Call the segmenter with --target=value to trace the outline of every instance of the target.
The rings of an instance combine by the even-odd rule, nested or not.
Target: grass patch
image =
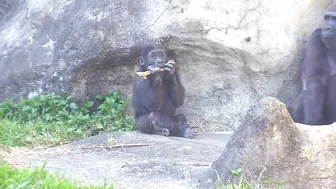
[[[225,184],[218,179],[216,183],[216,189],[256,189],[256,187],[255,186],[244,179],[243,178],[241,175],[241,169],[236,169],[238,170],[231,170],[231,174],[236,177],[240,177],[239,182],[236,184],[232,183],[229,179],[228,184]]]
[[[135,122],[133,118],[125,113],[126,109],[128,105],[128,101],[122,97],[118,91],[105,96],[100,95],[96,97],[102,102],[96,112],[90,112],[94,103],[90,101],[78,103],[73,102],[72,97],[64,98],[60,96],[53,94],[37,96],[29,99],[22,98],[17,103],[13,99],[0,103],[0,143],[8,147],[17,146],[52,145],[61,144],[78,138],[96,135],[100,133],[107,132],[131,130],[135,130]]]
[[[24,189],[33,188],[41,188],[56,189],[60,188],[65,189],[75,189],[79,188],[86,189],[114,189],[113,185],[109,186],[105,185],[99,186],[82,186],[78,185],[75,181],[70,180],[63,177],[58,174],[52,174],[47,171],[44,166],[41,168],[33,170],[30,170],[26,168],[21,170],[15,169],[10,167],[10,165],[6,163],[0,162],[0,188],[5,189],[20,188]]]
[[[238,183],[232,183],[230,179],[227,184],[225,184],[218,178],[217,182],[216,183],[216,189],[258,189],[261,187],[255,185],[243,178],[241,174],[242,170],[243,169],[239,169],[235,170],[231,170],[231,172],[232,176],[237,177],[239,177],[239,179]],[[279,188],[277,189],[282,189],[284,188],[284,184],[280,182],[272,181],[265,181],[264,184],[271,184],[279,186]]]

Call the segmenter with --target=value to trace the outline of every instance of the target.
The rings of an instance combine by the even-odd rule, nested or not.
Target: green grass
[[[12,168],[6,163],[0,162],[0,189],[29,189],[33,188],[38,189],[45,189],[43,188],[52,189],[75,189],[79,188],[86,189],[114,189],[113,185],[109,186],[105,185],[99,186],[82,186],[78,185],[75,181],[70,180],[63,177],[58,174],[53,174],[44,169],[44,165],[42,168],[31,170],[27,169],[27,168],[20,170]]]
[[[90,112],[94,103],[92,101],[75,103],[70,96],[65,98],[54,94],[43,95],[27,99],[22,98],[17,102],[11,99],[0,103],[0,144],[8,147],[19,146],[54,145],[61,144],[78,138],[90,136],[105,132],[109,132],[131,130],[135,130],[135,122],[133,118],[125,114],[129,102],[123,98],[118,91],[105,96],[100,95],[96,97],[101,103],[96,112]]]
[[[21,123],[16,121],[12,121],[5,119],[6,120],[1,120],[0,125],[0,143],[8,147],[22,146],[53,145],[63,144],[67,142],[67,141],[71,141],[78,138],[87,136],[84,130],[71,128],[66,124],[58,122],[44,123],[43,121],[39,120],[34,121],[30,121],[26,123]]]
[[[216,189],[257,189],[254,185],[245,180],[242,179],[242,176],[238,184],[231,183],[230,180],[228,184],[226,184],[226,185],[221,182],[217,182]]]
[[[229,180],[228,184],[225,184],[218,179],[216,183],[216,189],[256,189],[253,185],[244,179],[243,178],[241,175],[242,169],[239,169],[235,170],[231,170],[231,174],[236,177],[240,177],[239,182],[236,184],[233,183]]]
[[[217,182],[216,183],[216,189],[259,189],[259,187],[255,185],[243,178],[242,173],[242,169],[239,169],[235,170],[231,170],[231,172],[232,176],[237,177],[239,177],[239,179],[238,183],[232,183],[230,179],[227,184],[225,184],[218,178]],[[278,189],[282,189],[284,188],[284,184],[280,182],[272,181],[265,181],[264,184],[268,184],[280,186],[279,187]]]

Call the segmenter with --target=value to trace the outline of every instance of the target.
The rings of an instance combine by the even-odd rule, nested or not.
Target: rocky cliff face
[[[262,96],[274,96],[284,101],[292,98],[300,88],[299,73],[306,40],[311,32],[322,22],[323,12],[331,0],[307,0],[303,2],[298,0],[238,0],[234,1],[223,0],[192,1],[188,0],[166,1],[152,0],[85,0],[0,0],[0,100],[21,96],[28,97],[34,95],[53,92],[72,95],[78,98],[89,98],[99,94],[119,90],[130,97],[141,46],[147,43],[157,41],[170,48],[172,57],[177,60],[182,79],[187,89],[186,104],[182,109],[193,123],[202,129],[211,130],[220,130],[238,127],[249,106]]]

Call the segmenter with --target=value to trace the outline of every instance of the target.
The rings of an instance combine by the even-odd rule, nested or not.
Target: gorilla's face
[[[148,67],[151,66],[162,68],[164,67],[167,61],[167,55],[164,49],[156,45],[149,45],[145,47],[141,53],[140,62],[141,68],[142,66],[142,71],[147,71]]]
[[[153,50],[149,52],[146,59],[149,66],[150,65],[155,65],[156,67],[163,68],[165,65],[167,57],[166,54],[163,49],[153,49]]]
[[[327,12],[325,13],[324,22],[324,26],[322,30],[321,35],[322,40],[328,49],[329,48],[336,48],[336,12]]]

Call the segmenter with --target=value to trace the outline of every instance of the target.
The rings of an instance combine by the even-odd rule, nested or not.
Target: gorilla
[[[324,15],[324,27],[315,30],[312,34],[307,44],[306,53],[303,64],[302,78],[303,86],[303,90],[292,103],[288,104],[287,107],[294,121],[300,123],[312,125],[324,125],[334,123],[336,120],[336,99],[334,95],[336,94],[336,4],[332,3],[327,9]]]
[[[173,136],[189,138],[193,138],[196,136],[196,132],[190,127],[184,114],[175,115],[176,109],[182,106],[184,102],[185,90],[180,80],[174,60],[168,60],[166,51],[161,47],[157,45],[148,45],[141,51],[140,64],[140,71],[150,73],[147,77],[138,77],[135,82],[133,90],[132,103],[133,109],[135,113],[135,117],[137,128],[141,133],[154,134],[166,136]]]

